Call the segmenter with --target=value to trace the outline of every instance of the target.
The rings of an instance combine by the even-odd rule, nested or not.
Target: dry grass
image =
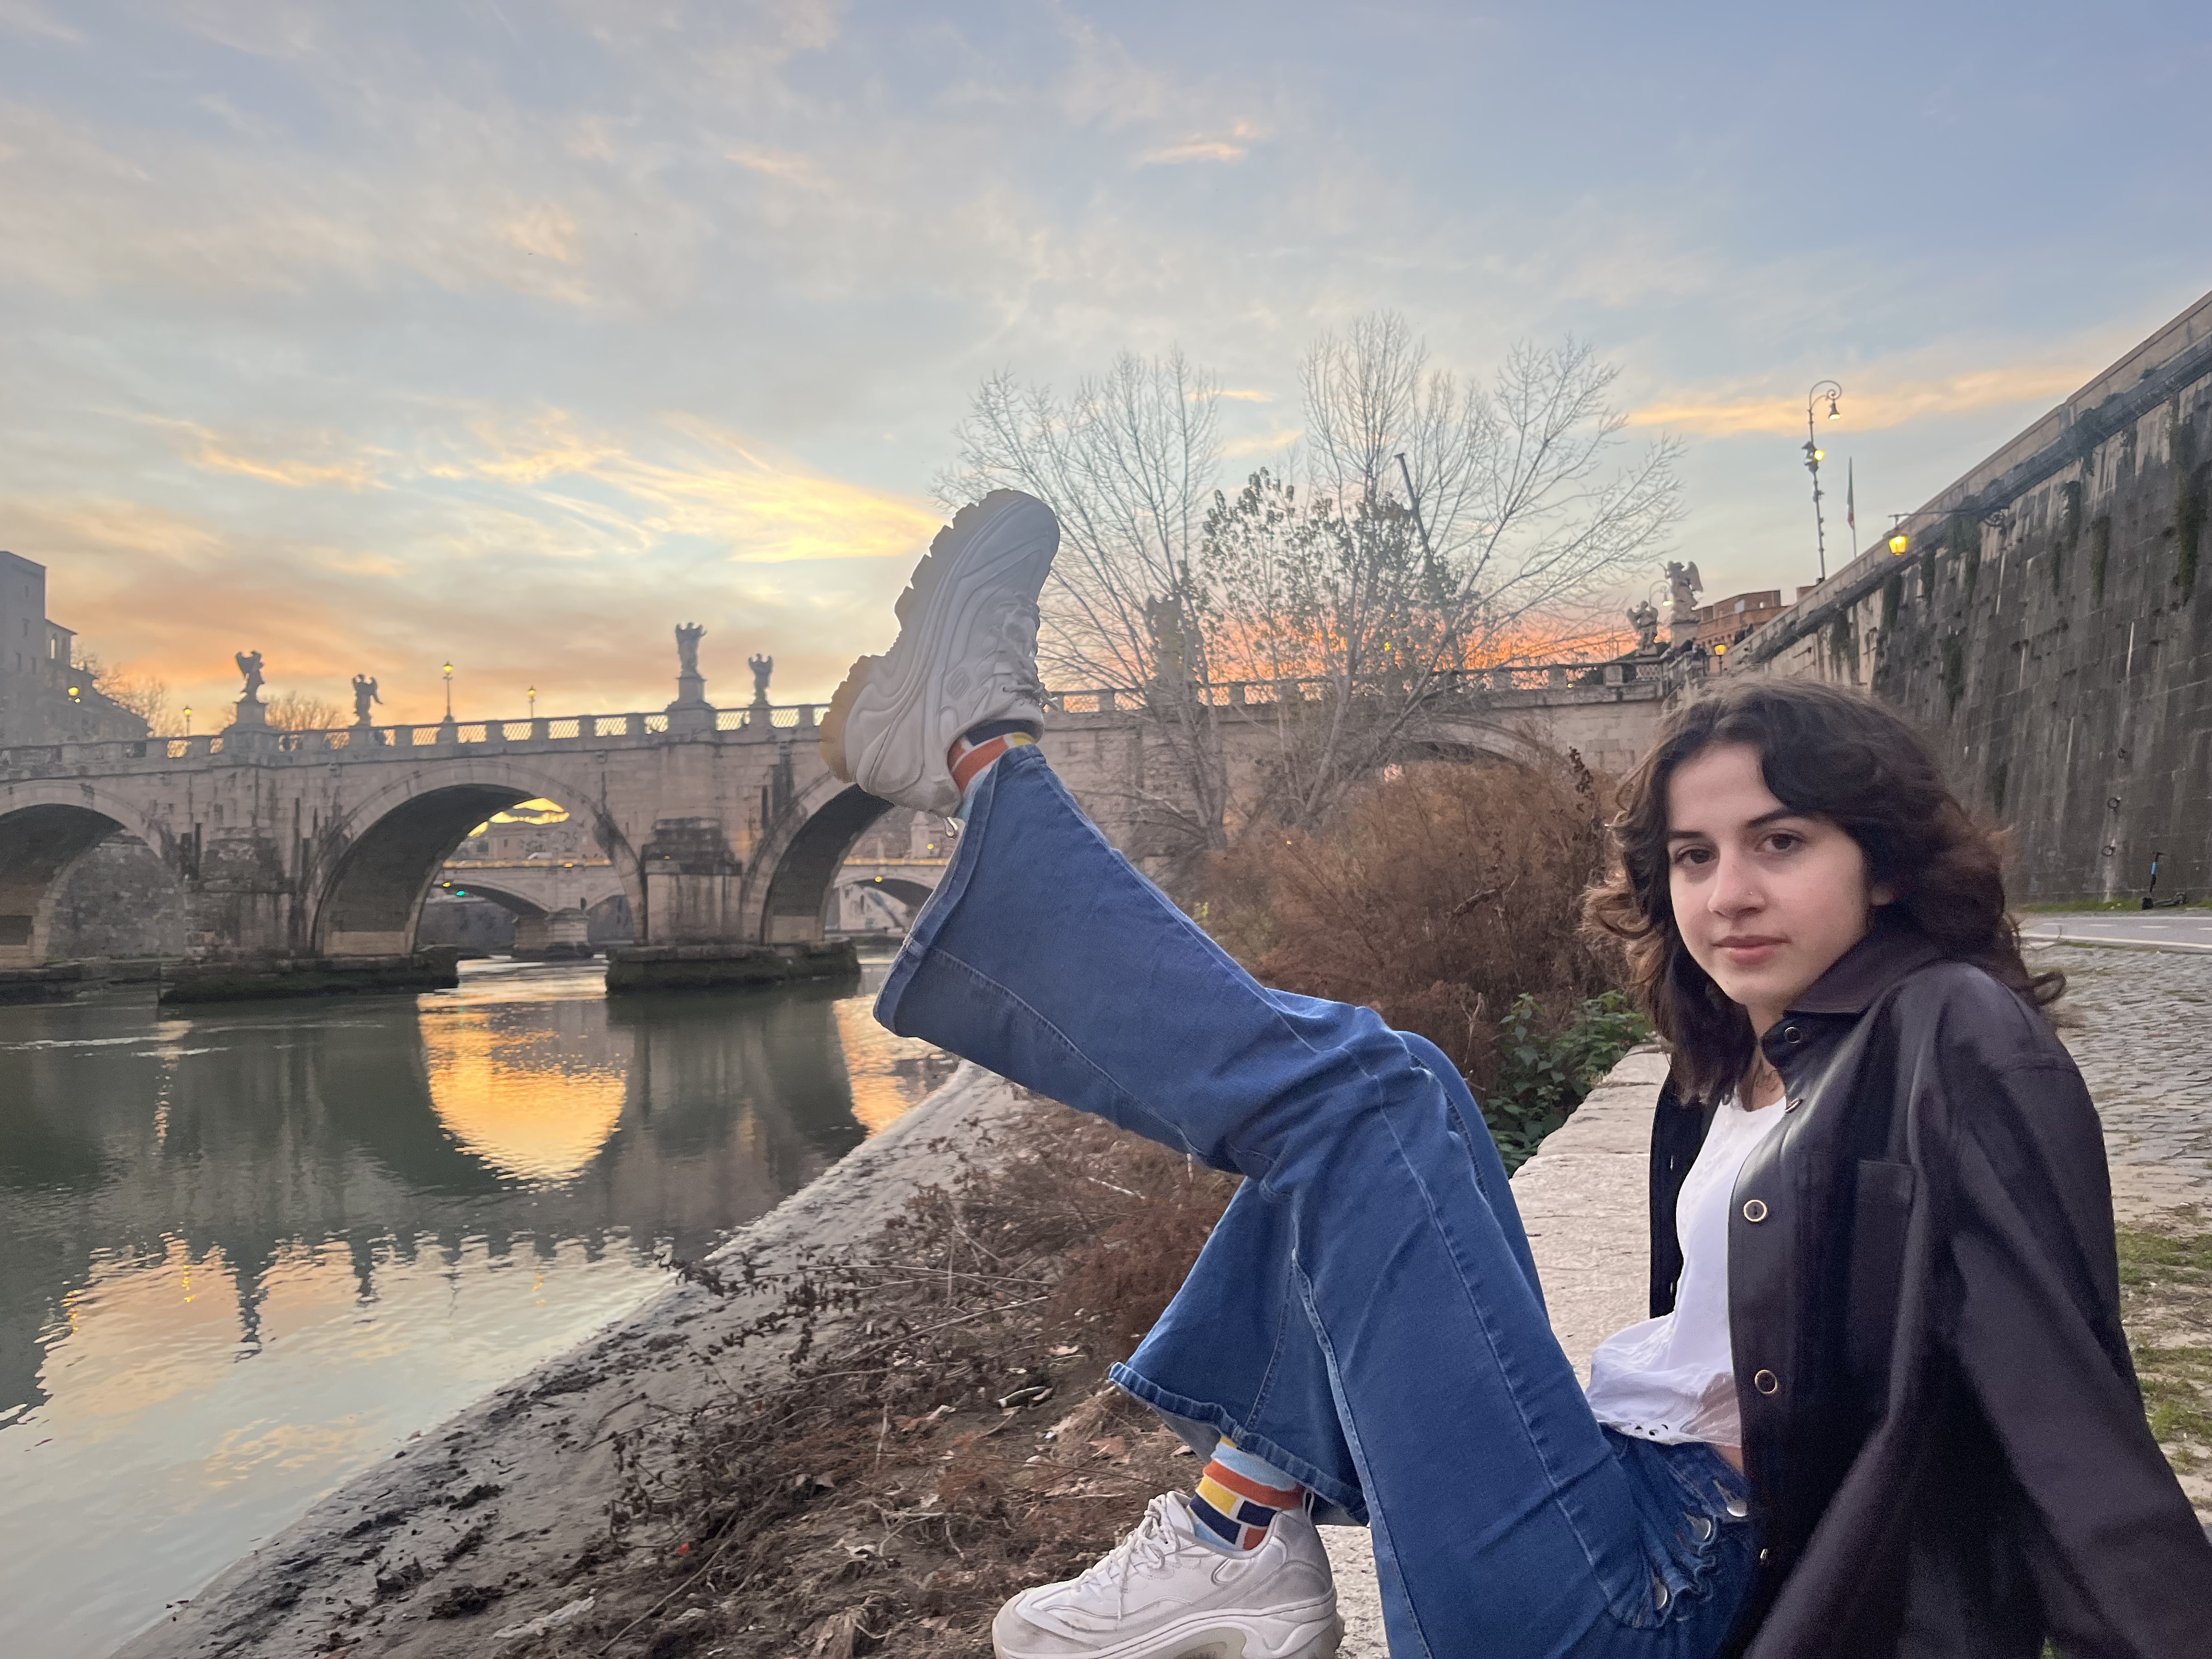
[[[1190,1482],[1194,1465],[1158,1420],[1103,1383],[1106,1363],[1126,1354],[1176,1291],[1235,1182],[1089,1119],[1042,1106],[952,1189],[927,1192],[867,1247],[843,1261],[817,1262],[781,1285],[780,1306],[755,1328],[800,1330],[805,1353],[787,1382],[623,1437],[624,1485],[604,1537],[570,1569],[569,1592],[596,1598],[587,1617],[506,1651],[519,1656],[732,1655],[733,1659],[988,1654],[989,1617],[1018,1588],[1074,1573],[1114,1545],[1152,1493]],[[762,1282],[741,1263],[693,1277],[733,1286]]]
[[[1564,1022],[1587,999],[1620,982],[1617,968],[1580,933],[1581,893],[1602,871],[1607,787],[1571,754],[1542,769],[1505,763],[1415,764],[1376,784],[1322,834],[1256,831],[1215,863],[1205,920],[1218,939],[1265,981],[1295,992],[1374,1006],[1394,1026],[1427,1036],[1448,1054],[1483,1094],[1497,1079],[1498,1024],[1520,994],[1533,994],[1552,1019]]]

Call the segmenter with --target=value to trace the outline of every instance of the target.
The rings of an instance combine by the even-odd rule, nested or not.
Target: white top
[[[1699,1152],[1678,1195],[1675,1221],[1683,1258],[1674,1312],[1628,1327],[1606,1340],[1594,1352],[1587,1397],[1597,1421],[1626,1434],[1663,1443],[1703,1442],[1728,1446],[1741,1445],[1741,1428],[1733,1371],[1728,1300],[1728,1228],[1734,1191],[1744,1163],[1784,1116],[1781,1102],[1747,1113],[1730,1097],[1720,1103]]]

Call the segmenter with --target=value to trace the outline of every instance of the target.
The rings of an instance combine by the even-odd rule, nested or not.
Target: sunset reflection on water
[[[664,1258],[699,1255],[904,1110],[951,1072],[945,1057],[876,1028],[867,1011],[880,963],[860,988],[605,999],[596,969],[472,965],[457,994],[207,1010],[176,1019],[139,1002],[0,1009],[0,1652],[95,1659],[351,1473],[505,1380],[624,1313],[665,1281]]]

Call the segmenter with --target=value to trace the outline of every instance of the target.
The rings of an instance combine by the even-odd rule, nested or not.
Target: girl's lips
[[[1717,946],[1734,965],[1753,966],[1763,963],[1778,951],[1784,941],[1775,939],[1755,939],[1739,941],[1723,941]]]

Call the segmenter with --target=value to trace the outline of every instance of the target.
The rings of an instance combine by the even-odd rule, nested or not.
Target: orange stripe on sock
[[[1226,1490],[1247,1499],[1279,1510],[1291,1507],[1299,1501],[1303,1489],[1296,1485],[1287,1488],[1271,1488],[1211,1461],[1203,1473],[1204,1480],[1218,1485]]]
[[[1026,732],[1017,732],[1000,735],[951,757],[951,773],[956,787],[964,792],[971,781],[992,763],[1015,748],[1034,744],[1036,740]]]

